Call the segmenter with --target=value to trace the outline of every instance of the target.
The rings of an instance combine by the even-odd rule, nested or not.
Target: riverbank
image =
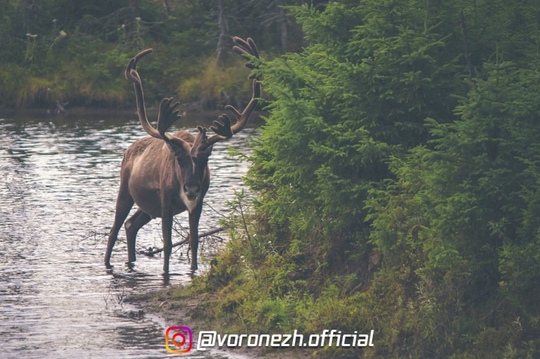
[[[58,113],[55,108],[50,107],[23,108],[25,109],[9,108],[0,108],[0,118],[7,117],[16,119],[23,118],[57,118],[61,119],[64,118],[90,116],[98,118],[101,116],[108,118],[115,116],[122,117],[127,117],[136,115],[135,107],[127,109],[128,108],[120,108],[112,109],[104,107],[75,107],[65,106],[66,113]],[[153,111],[157,114],[157,110]]]
[[[147,292],[133,295],[127,298],[125,302],[141,310],[145,313],[157,317],[165,327],[174,326],[189,326],[196,339],[199,331],[214,331],[221,334],[243,334],[238,328],[238,323],[221,323],[214,320],[205,315],[206,307],[212,303],[213,299],[204,294],[194,293],[188,285],[178,287],[170,287],[160,290]],[[297,359],[313,357],[313,352],[297,349],[291,350],[260,348],[250,348],[243,346],[235,349],[227,348],[219,348],[220,352],[236,357],[271,359]],[[232,321],[237,322],[237,320],[231,317]]]

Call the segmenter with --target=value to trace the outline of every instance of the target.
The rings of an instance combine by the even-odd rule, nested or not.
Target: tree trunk
[[[278,9],[280,21],[281,39],[281,49],[282,53],[286,53],[288,50],[288,33],[287,18],[286,11],[281,7],[278,8]]]
[[[217,2],[218,18],[218,22],[219,34],[217,46],[217,66],[221,68],[225,65],[228,49],[228,45],[226,40],[227,36],[228,28],[227,22],[225,17],[225,13],[223,4],[223,0],[218,0]]]

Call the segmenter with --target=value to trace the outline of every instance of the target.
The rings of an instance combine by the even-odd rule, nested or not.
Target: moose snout
[[[191,201],[195,200],[198,196],[200,192],[200,185],[198,184],[185,184],[184,187],[184,191],[186,195],[187,198]]]

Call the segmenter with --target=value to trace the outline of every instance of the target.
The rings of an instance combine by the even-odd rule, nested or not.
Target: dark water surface
[[[175,356],[166,352],[164,336],[165,325],[189,325],[189,323],[161,323],[122,303],[126,295],[164,287],[161,257],[151,258],[139,255],[135,271],[131,272],[122,264],[128,259],[123,228],[113,254],[114,275],[106,272],[103,261],[107,237],[113,219],[122,153],[134,140],[145,135],[134,115],[115,115],[106,112],[72,114],[61,116],[41,114],[0,114],[0,358],[87,358],[161,358]],[[241,179],[248,165],[226,155],[227,146],[246,149],[246,138],[255,134],[255,129],[247,128],[232,139],[215,145],[209,164],[212,172],[212,183],[206,198],[208,204],[201,220],[201,231],[215,228],[220,215],[226,212],[224,204],[241,186]],[[171,263],[171,285],[189,282],[189,266],[184,249],[174,251]],[[137,243],[138,248],[161,247],[160,220],[156,219],[140,230]],[[216,353],[204,356],[196,352],[182,357],[217,358],[234,358]],[[192,119],[186,126],[193,129],[197,120],[206,124],[208,119]],[[208,243],[204,248],[208,259],[212,249]],[[186,226],[186,215],[179,215],[180,222]]]

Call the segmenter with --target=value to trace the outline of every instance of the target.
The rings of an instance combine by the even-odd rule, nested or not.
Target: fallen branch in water
[[[154,256],[154,255],[162,252],[164,248],[154,248],[150,247],[149,249],[145,250],[140,250],[138,253],[149,256]],[[210,236],[224,230],[228,227],[222,226],[206,232],[199,234],[199,238]],[[189,242],[189,234],[188,237],[185,239],[181,241],[172,244],[172,247],[175,247],[183,245]]]

